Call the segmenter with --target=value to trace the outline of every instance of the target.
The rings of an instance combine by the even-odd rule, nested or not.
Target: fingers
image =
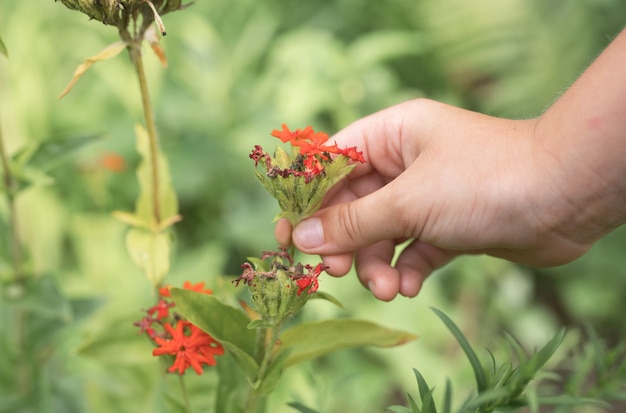
[[[397,295],[400,290],[400,278],[397,269],[392,267],[390,263],[393,257],[395,247],[393,241],[382,241],[366,248],[357,251],[355,261],[356,270],[359,278],[364,286],[370,290],[375,297],[383,301],[390,301]]]
[[[286,218],[282,218],[277,221],[274,231],[275,238],[280,246],[285,248],[290,246],[292,242],[291,238],[292,234],[292,228],[290,223]]]
[[[432,272],[450,262],[457,254],[448,250],[444,250],[422,242],[418,240],[413,240],[402,252],[398,258],[395,265],[400,277],[400,294],[407,297],[415,297],[419,292],[424,281]]]
[[[371,291],[376,298],[385,301],[391,301],[398,293],[407,297],[413,297],[418,294],[425,279],[434,271],[451,261],[457,254],[415,240],[404,249],[396,261],[395,266],[391,265],[396,245],[393,241],[382,241],[357,252],[355,260],[357,274],[362,284]]]
[[[418,235],[423,221],[422,217],[427,208],[417,209],[414,199],[420,199],[413,193],[409,193],[404,186],[403,181],[398,179],[374,192],[353,201],[329,206],[318,211],[314,216],[303,221],[295,228],[292,235],[294,244],[302,251],[311,254],[330,255],[355,251],[373,244],[379,241],[403,238],[412,238]]]

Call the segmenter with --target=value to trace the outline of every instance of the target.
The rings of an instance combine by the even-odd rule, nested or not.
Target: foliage
[[[170,66],[164,72],[161,59],[146,53],[145,61],[158,125],[182,221],[166,230],[167,244],[173,246],[167,282],[180,286],[185,279],[207,280],[218,298],[235,309],[241,297],[229,287],[230,275],[238,272],[241,260],[273,242],[271,219],[276,205],[256,186],[246,157],[260,136],[283,122],[334,131],[360,117],[405,99],[427,96],[491,114],[515,117],[536,116],[567,86],[622,27],[626,8],[619,0],[532,1],[354,1],[198,1],[183,13],[167,14],[168,36],[161,42]],[[5,140],[14,182],[7,186],[3,172],[0,194],[11,193],[16,207],[25,282],[14,284],[11,209],[3,196],[0,202],[0,335],[5,357],[0,363],[0,411],[160,412],[181,410],[184,403],[178,382],[150,357],[151,347],[132,326],[142,309],[153,305],[152,283],[140,277],[124,247],[126,228],[110,216],[112,211],[132,211],[140,187],[133,171],[146,158],[135,150],[134,125],[142,122],[141,104],[132,67],[123,56],[94,64],[61,102],[56,99],[81,61],[117,40],[117,31],[51,2],[0,2],[0,138]],[[397,395],[413,387],[416,378],[406,366],[418,366],[425,377],[438,382],[453,376],[455,387],[449,405],[463,405],[458,395],[469,394],[474,374],[448,350],[448,337],[436,328],[439,320],[427,311],[429,305],[444,309],[480,346],[507,329],[530,347],[545,343],[563,324],[572,327],[587,319],[601,338],[588,335],[580,353],[564,361],[555,392],[582,398],[623,399],[623,350],[618,346],[625,323],[623,248],[626,231],[619,230],[605,238],[587,256],[569,265],[549,270],[528,269],[484,258],[461,259],[431,278],[418,299],[379,303],[355,286],[354,280],[323,279],[324,287],[346,305],[346,309],[312,301],[297,321],[324,324],[327,319],[356,318],[419,333],[420,341],[381,354],[375,349],[341,351],[287,368],[267,405],[274,411],[312,406],[323,412],[383,410],[377,407],[399,403]],[[188,394],[198,412],[216,405],[225,412],[241,394],[228,393],[229,383],[217,383],[218,372],[238,369],[239,362],[229,355],[219,359],[215,374],[186,377]],[[20,317],[26,319],[28,342],[19,346],[15,328]]]

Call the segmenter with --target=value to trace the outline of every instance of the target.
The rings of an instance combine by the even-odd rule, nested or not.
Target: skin
[[[527,120],[513,120],[496,118],[425,99],[404,102],[357,121],[330,138],[340,146],[356,146],[364,152],[367,163],[358,165],[346,179],[328,194],[320,211],[293,229],[286,220],[278,221],[275,232],[277,241],[284,246],[294,243],[300,251],[321,256],[331,275],[345,276],[354,262],[359,279],[378,299],[389,301],[399,294],[410,297],[416,296],[428,275],[461,254],[485,254],[532,266],[555,266],[569,262],[581,256],[601,237],[626,222],[626,70],[626,31],[621,33],[568,90],[540,117]],[[391,262],[397,244],[410,240],[393,266]]]

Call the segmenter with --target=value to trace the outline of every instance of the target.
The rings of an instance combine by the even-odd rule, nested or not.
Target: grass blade
[[[476,354],[463,334],[453,321],[439,309],[433,308],[432,309],[443,322],[453,335],[458,342],[465,353],[473,369],[478,393],[484,392],[487,388],[487,380],[482,366]]]

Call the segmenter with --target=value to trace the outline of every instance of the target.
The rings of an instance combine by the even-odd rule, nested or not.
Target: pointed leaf
[[[112,216],[121,222],[126,224],[132,227],[141,228],[148,230],[151,230],[150,222],[143,221],[142,219],[135,214],[123,211],[113,211]]]
[[[20,174],[20,169],[30,166],[34,167],[42,171],[48,171],[65,161],[81,149],[97,140],[102,138],[102,135],[94,135],[96,134],[60,139],[52,139],[41,142],[33,142],[28,144],[23,147],[12,156],[12,160],[14,165],[14,169],[17,169],[16,173]]]
[[[6,57],[8,58],[8,51],[1,37],[0,38],[0,54],[2,54]]]
[[[118,41],[106,47],[97,54],[88,58],[82,63],[76,69],[71,80],[64,90],[60,94],[57,99],[61,99],[68,94],[76,83],[89,68],[96,62],[110,59],[118,55],[123,50],[126,48],[126,43],[122,41]]]
[[[250,321],[242,311],[223,303],[213,296],[179,288],[171,288],[170,292],[176,304],[176,310],[188,320],[218,340],[233,357],[250,378],[254,378],[258,371],[258,365],[255,359],[255,350],[256,332],[247,328]]]
[[[452,386],[451,382],[449,378],[447,378],[445,387],[444,392],[444,396],[442,408],[443,413],[451,413],[452,409]]]
[[[343,309],[344,307],[342,303],[335,297],[328,293],[322,291],[318,291],[316,292],[310,296],[310,299],[322,299],[330,302]]]
[[[368,321],[345,319],[337,319],[300,324],[285,331],[280,337],[282,344],[277,351],[292,351],[285,366],[288,366],[340,350],[350,348],[365,346],[389,347],[403,344],[418,337],[407,332],[387,328]]]
[[[417,382],[420,395],[422,402],[422,408],[424,412],[431,412],[435,413],[437,412],[434,401],[432,396],[432,392],[424,378],[421,374],[417,369],[413,369]]]
[[[487,380],[482,366],[479,360],[468,341],[466,339],[461,331],[451,319],[441,311],[435,308],[431,308],[444,323],[459,343],[468,358],[473,369],[478,391],[480,394],[487,389]]]
[[[390,406],[385,409],[386,412],[397,413],[415,413],[416,411],[403,406]]]
[[[159,286],[169,271],[170,263],[170,253],[172,240],[170,234],[162,232],[154,232],[133,228],[128,231],[126,238],[126,245],[131,257],[134,262],[144,273],[154,286]]]
[[[136,204],[136,215],[144,221],[150,222],[154,222],[154,191],[153,180],[154,178],[150,145],[150,140],[147,131],[140,125],[136,125],[135,129],[137,137],[137,149],[142,157],[142,161],[137,169],[137,175],[140,187],[140,194]],[[178,215],[178,201],[172,185],[171,177],[167,160],[161,151],[157,148],[158,201],[161,220],[167,220]]]
[[[250,322],[247,327],[248,329],[269,328],[273,327],[273,324],[270,323],[265,320],[261,319],[255,319]]]
[[[289,402],[291,403],[287,403],[287,405],[293,408],[297,411],[301,413],[319,413],[318,411],[307,407],[301,403],[299,402]]]

